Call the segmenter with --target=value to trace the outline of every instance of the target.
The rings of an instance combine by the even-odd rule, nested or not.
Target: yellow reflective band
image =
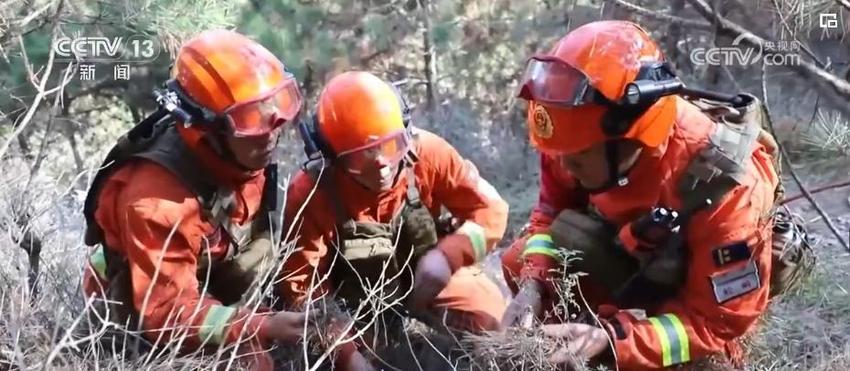
[[[549,248],[541,247],[532,247],[524,249],[521,257],[524,258],[529,255],[539,254],[540,255],[545,255],[553,258],[557,260],[562,259],[558,251],[559,250]]]
[[[236,312],[236,308],[219,305],[213,305],[209,309],[199,330],[199,337],[203,343],[209,341],[214,344],[220,344],[223,342],[227,325],[231,318]]]
[[[536,234],[529,237],[527,241],[521,257],[525,257],[532,254],[540,254],[549,256],[558,260],[560,260],[561,256],[556,248],[550,234]]]
[[[665,367],[690,361],[689,348],[689,340],[685,329],[682,323],[676,315],[668,313],[657,317],[648,318],[653,327],[661,345],[663,367]]]
[[[90,255],[89,260],[90,264],[100,278],[105,280],[107,279],[106,268],[106,263],[105,254],[102,246],[98,246],[92,254]]]
[[[534,234],[528,238],[527,243],[526,241],[526,246],[532,245],[538,241],[540,241],[544,243],[548,242],[549,245],[553,245],[553,240],[550,234]]]
[[[672,363],[671,359],[670,346],[669,341],[665,330],[663,326],[658,319],[653,317],[648,319],[652,325],[661,344],[662,356],[662,363],[663,367],[669,367]]]
[[[686,331],[684,326],[680,320],[676,315],[672,314],[667,314],[663,317],[667,317],[672,323],[679,338],[681,347],[680,352],[680,357],[682,363],[690,361],[689,349],[689,338]]]
[[[458,229],[458,233],[466,235],[470,239],[474,252],[476,262],[482,261],[485,257],[487,252],[486,249],[486,240],[483,227],[471,221],[467,221]]]

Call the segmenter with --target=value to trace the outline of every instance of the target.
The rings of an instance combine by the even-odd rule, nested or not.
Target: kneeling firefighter
[[[651,37],[637,24],[623,21],[600,21],[581,26],[565,36],[548,52],[530,58],[519,96],[528,101],[528,123],[531,142],[541,153],[540,195],[524,235],[503,257],[503,270],[515,297],[502,321],[506,325],[524,324],[533,313],[550,322],[565,321],[564,314],[551,312],[564,290],[559,273],[586,272],[577,285],[595,319],[581,323],[549,324],[542,328],[548,335],[567,339],[569,346],[551,358],[556,362],[570,362],[569,352],[626,370],[662,368],[715,356],[740,366],[743,360],[739,340],[753,328],[772,296],[793,287],[812,267],[814,256],[796,226],[776,210],[782,191],[778,172],[776,143],[763,128],[763,109],[755,97],[744,94],[732,96],[687,88],[681,83]]]
[[[304,313],[287,312],[273,313],[260,307],[259,314],[243,304],[253,289],[262,286],[261,273],[277,265],[272,236],[282,220],[282,197],[278,194],[277,171],[271,157],[282,127],[296,118],[303,102],[295,79],[272,53],[247,37],[232,31],[214,30],[203,32],[182,46],[173,67],[173,77],[156,93],[160,109],[121,137],[96,175],[85,202],[86,244],[95,247],[86,270],[84,289],[87,296],[96,297],[97,316],[142,332],[145,338],[159,344],[182,341],[186,350],[240,344],[246,354],[255,354],[253,368],[271,370],[271,358],[259,352],[275,341],[290,343],[298,341],[305,322]]]
[[[316,307],[311,300],[329,294],[348,312],[395,314],[410,313],[436,326],[445,323],[449,328],[473,331],[497,329],[506,304],[498,286],[476,268],[505,232],[508,206],[490,184],[480,177],[475,165],[461,157],[451,145],[435,134],[410,126],[410,108],[394,86],[367,72],[347,72],[332,78],[321,92],[313,121],[303,123],[302,132],[311,161],[293,178],[287,198],[285,224],[292,225],[299,250],[286,260],[283,271],[282,297],[293,299],[292,305]],[[337,362],[352,365],[361,353],[354,350],[340,356]],[[443,207],[451,213],[454,223],[442,223],[450,218],[440,218]],[[382,323],[384,318],[372,322]]]

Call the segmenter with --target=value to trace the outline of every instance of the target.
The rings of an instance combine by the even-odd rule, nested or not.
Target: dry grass
[[[76,242],[78,237],[56,234],[45,237],[45,259],[42,265],[39,297],[33,297],[27,283],[27,261],[24,254],[8,239],[2,244],[6,257],[0,275],[4,289],[0,295],[0,369],[47,369],[51,370],[102,369],[146,369],[183,370],[224,366],[231,362],[227,349],[213,354],[186,354],[170,348],[160,356],[133,360],[105,349],[98,338],[85,339],[83,333],[74,329],[75,320],[81,328],[86,304],[79,293],[80,270],[86,250]],[[803,291],[774,304],[755,338],[751,358],[756,369],[773,370],[807,369],[820,370],[845,370],[850,362],[850,297],[844,289],[850,270],[844,259],[822,259],[815,275]],[[452,364],[458,369],[549,370],[553,367],[546,362],[546,356],[561,345],[558,341],[544,338],[531,330],[513,329],[506,332],[471,335],[454,339],[429,332],[412,319],[405,323],[409,339],[396,345],[422,355],[402,370],[450,369]],[[310,344],[321,344],[323,332],[339,315],[331,310],[316,316],[315,325],[308,336]],[[302,369],[303,350],[300,346],[294,349],[280,349],[274,352],[293,352],[281,358],[280,369]],[[566,308],[574,308],[579,298],[563,298]],[[312,347],[310,353],[319,353],[320,347]],[[388,347],[391,356],[399,348]],[[457,339],[465,351],[457,349]]]
[[[831,111],[817,110],[815,120],[802,134],[801,139],[801,144],[807,146],[809,151],[821,154],[827,156],[845,156],[850,154],[850,123],[839,112]]]
[[[49,164],[56,160],[57,167],[49,169],[53,175],[28,179],[28,163],[5,162],[0,179],[0,223],[4,228],[0,238],[0,288],[0,370],[148,369],[182,370],[234,365],[232,348],[222,348],[210,353],[185,353],[174,347],[167,347],[156,357],[130,358],[103,346],[103,336],[86,337],[85,303],[79,285],[88,248],[82,245],[81,193],[67,185],[77,183],[74,176],[61,173],[61,168],[69,169],[67,155],[56,153],[44,161]],[[850,364],[850,297],[845,287],[850,280],[850,255],[830,250],[822,253],[815,276],[803,291],[774,304],[754,338],[751,358],[754,369],[775,370],[809,369],[818,370],[846,370]],[[560,345],[558,341],[544,338],[532,330],[513,329],[506,332],[453,337],[431,332],[413,319],[403,323],[407,337],[383,350],[376,350],[377,356],[399,365],[401,370],[499,369],[550,370],[545,357]],[[480,153],[477,162],[492,164],[481,169],[510,202],[514,229],[525,217],[536,196],[536,178],[526,165],[531,155],[519,158],[517,153],[496,154],[492,151]],[[337,312],[325,311],[318,314],[308,336],[307,349],[302,345],[274,350],[280,359],[279,369],[302,370],[307,363],[315,369],[329,368],[326,356],[324,362],[317,362],[324,348],[333,348],[324,330],[340,319]],[[29,260],[18,243],[27,230],[33,232],[43,243],[37,295],[33,295],[29,280]],[[838,150],[846,141],[846,131],[830,129],[830,124],[839,121],[824,113],[822,133],[832,140],[820,141],[823,146]],[[582,298],[570,296],[561,299],[563,317],[574,318]],[[20,210],[27,210],[31,218],[21,226],[15,221]],[[480,148],[480,143],[460,150],[471,153]],[[515,160],[507,164],[500,156],[513,156]],[[460,148],[465,146],[463,137],[455,136]],[[507,141],[491,144],[500,149]],[[520,152],[519,145],[514,141],[510,146]],[[253,297],[262,297],[264,293],[256,292]],[[823,153],[823,147],[810,150]],[[499,170],[494,164],[506,165]],[[290,165],[298,163],[290,158]]]
[[[503,332],[494,332],[477,335],[469,335],[464,340],[464,346],[470,350],[471,355],[482,368],[487,370],[547,370],[557,369],[557,365],[549,362],[548,357],[560,348],[566,345],[566,341],[561,339],[550,339],[542,336],[534,329],[510,328]]]
[[[129,358],[104,346],[104,335],[116,329],[111,327],[86,338],[87,319],[84,315],[87,305],[80,292],[80,276],[87,249],[81,243],[79,218],[80,198],[53,183],[38,180],[29,183],[34,217],[25,227],[10,223],[11,209],[8,203],[0,214],[6,227],[0,243],[4,257],[0,266],[0,369],[40,370],[115,369],[153,369],[178,370],[232,366],[238,369],[231,347],[205,353],[185,353],[174,347],[167,347],[156,357]],[[850,278],[850,258],[843,252],[823,251],[815,276],[802,291],[773,304],[754,339],[751,358],[755,369],[776,370],[806,369],[823,370],[844,370],[850,362],[850,299],[845,287]],[[514,329],[504,332],[454,338],[430,332],[414,320],[404,322],[407,338],[392,347],[388,347],[378,356],[405,366],[398,369],[496,369],[551,369],[544,359],[560,345],[557,341],[543,338],[533,331]],[[28,258],[17,245],[22,229],[32,229],[43,243],[38,296],[33,294],[28,282]],[[308,334],[312,364],[317,370],[328,365],[319,366],[313,361],[323,347],[313,344],[328,344],[324,331],[339,317],[331,311],[315,317],[316,326]],[[7,202],[21,196],[25,178],[7,173],[3,183]],[[304,349],[299,345],[277,365],[282,369],[303,369]],[[575,313],[581,297],[564,297],[563,313],[569,318]],[[399,348],[419,357],[408,357],[409,364],[389,358],[401,355]]]
[[[543,322],[549,322],[549,318],[544,318],[542,322],[536,320],[530,328],[514,327],[498,332],[488,332],[476,335],[467,335],[462,341],[462,346],[469,354],[474,365],[484,370],[548,370],[557,369],[558,365],[549,361],[549,357],[568,343],[568,339],[549,338],[541,334],[539,327]],[[579,258],[576,254],[564,252],[562,259],[568,263],[563,265],[557,276],[560,296],[556,302],[552,316],[573,321],[592,322],[593,318],[588,318],[587,305],[577,289],[580,275],[566,272],[569,264]],[[571,363],[584,366],[584,361],[573,355]]]

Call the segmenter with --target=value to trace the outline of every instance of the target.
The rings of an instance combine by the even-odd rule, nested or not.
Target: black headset
[[[302,120],[298,123],[299,131],[304,142],[304,150],[309,160],[313,160],[323,158],[331,160],[335,158],[336,154],[327,141],[321,134],[319,130],[321,123],[318,116],[318,106],[316,112],[310,116],[308,120]],[[391,88],[401,108],[403,126],[405,130],[409,130],[412,110],[406,98],[399,90],[396,83],[387,83]]]
[[[190,125],[195,123],[212,124],[223,121],[222,116],[198,103],[187,94],[175,79],[169,79],[164,83],[165,89],[155,89],[153,93],[159,109],[166,112],[176,119],[182,121],[184,125]]]
[[[212,125],[222,123],[225,119],[225,117],[203,106],[190,97],[181,86],[175,77],[166,81],[163,89],[154,89],[153,94],[159,110],[163,111],[170,115],[174,118],[183,122],[184,125],[189,125],[197,123]],[[284,73],[292,73],[286,66],[282,66]],[[169,67],[169,71],[172,71],[174,67],[174,62]]]

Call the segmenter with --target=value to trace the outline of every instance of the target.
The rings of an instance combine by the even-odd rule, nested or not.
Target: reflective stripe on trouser
[[[104,251],[102,245],[96,248],[89,257],[89,262],[91,266],[94,270],[100,279],[107,280],[106,267],[106,260]]]
[[[687,333],[682,323],[676,315],[668,313],[660,316],[648,318],[653,327],[661,345],[663,366],[665,367],[690,361],[689,345],[689,341]]]
[[[486,238],[484,232],[484,228],[474,222],[466,221],[457,231],[457,233],[465,235],[470,239],[473,249],[475,257],[475,261],[478,262],[483,261],[487,253]]]
[[[556,248],[550,234],[534,234],[528,238],[523,251],[520,257],[524,258],[528,255],[537,254],[547,255],[557,260],[561,260],[561,256]]]
[[[208,341],[214,344],[220,344],[223,342],[228,323],[236,312],[236,308],[219,305],[212,305],[209,309],[199,330],[199,337],[202,342],[206,342]]]

